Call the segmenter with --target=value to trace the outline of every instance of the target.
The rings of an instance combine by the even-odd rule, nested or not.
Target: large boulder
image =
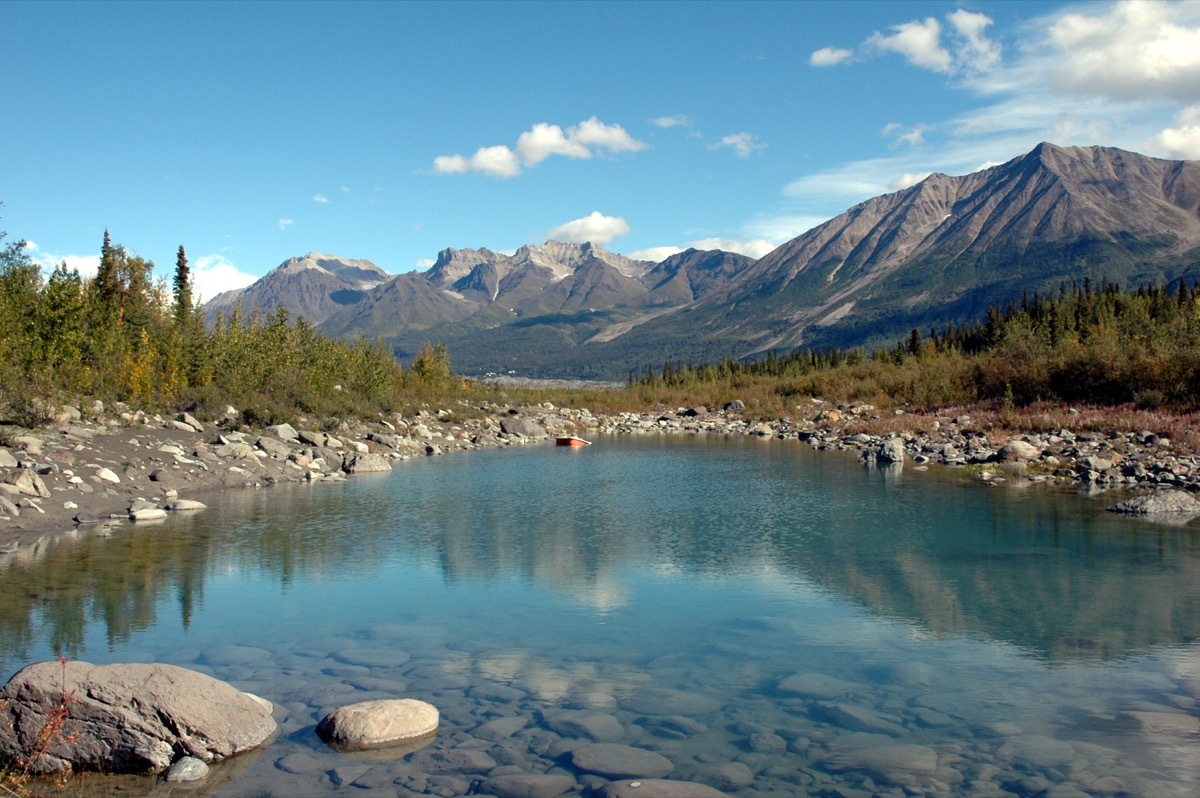
[[[167,664],[123,664],[99,666],[84,662],[40,662],[20,670],[0,691],[0,755],[18,763],[30,760],[31,771],[41,773],[81,770],[144,774],[162,771],[183,755],[210,763],[256,748],[277,731],[270,703],[202,673]],[[35,755],[47,735],[50,742],[39,755]]]
[[[43,481],[36,472],[30,469],[21,468],[10,472],[4,478],[4,482],[15,486],[22,495],[43,498],[49,498],[51,494]]]
[[[1022,462],[1036,459],[1042,455],[1042,449],[1026,441],[1015,439],[1007,442],[997,451],[997,459],[1002,462]]]
[[[500,420],[501,431],[506,434],[519,436],[529,438],[543,438],[548,435],[547,431],[535,422],[525,419],[517,417],[507,417]]]
[[[378,454],[368,453],[357,453],[345,460],[344,470],[349,473],[387,472],[392,470],[391,461],[386,457]]]
[[[905,444],[903,439],[894,437],[887,440],[882,443],[876,453],[877,461],[881,463],[903,463],[905,459]]]

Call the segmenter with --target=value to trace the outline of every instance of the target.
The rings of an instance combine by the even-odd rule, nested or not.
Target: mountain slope
[[[978,319],[988,304],[1019,299],[1023,291],[1055,291],[1063,281],[1110,280],[1127,286],[1147,282],[1165,283],[1198,272],[1200,233],[1200,162],[1166,161],[1106,147],[1060,147],[1044,143],[1025,155],[1002,165],[958,178],[937,174],[908,189],[868,200],[776,249],[744,271],[736,282],[699,304],[686,322],[718,351],[738,355],[801,345],[851,345],[902,334],[912,328]],[[678,315],[631,330],[631,336],[669,337],[680,332]]]

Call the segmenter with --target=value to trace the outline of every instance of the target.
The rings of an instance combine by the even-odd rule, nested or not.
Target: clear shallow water
[[[571,765],[571,749],[592,740],[570,712],[612,716],[625,744],[658,752],[673,763],[672,777],[702,781],[736,795],[787,795],[845,786],[890,794],[1085,794],[1192,795],[1200,791],[1200,535],[1103,513],[1111,499],[1090,499],[1041,487],[983,489],[944,471],[869,470],[848,456],[815,452],[797,442],[712,438],[609,438],[583,450],[542,447],[428,458],[400,465],[390,476],[353,478],[344,484],[229,493],[203,513],[56,546],[33,563],[10,563],[0,571],[0,671],[5,679],[27,662],[63,654],[94,662],[163,661],[203,670],[276,702],[283,731],[268,749],[216,769],[207,790],[223,795],[462,794],[487,774],[567,772],[583,787],[601,780]],[[403,759],[372,763],[327,751],[312,732],[317,719],[335,706],[378,697],[418,697],[440,707],[444,725],[434,745]],[[504,737],[485,723],[519,717],[526,726]]]

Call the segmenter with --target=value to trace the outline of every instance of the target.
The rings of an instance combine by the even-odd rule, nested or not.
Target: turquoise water
[[[60,653],[93,662],[163,661],[203,670],[275,702],[282,732],[267,749],[215,770],[209,789],[221,795],[466,794],[482,779],[506,773],[566,773],[582,792],[604,779],[573,764],[571,751],[594,740],[562,718],[603,715],[615,719],[622,744],[655,751],[673,763],[671,777],[705,782],[733,795],[790,795],[847,787],[881,794],[1192,795],[1200,791],[1200,537],[1196,531],[1125,519],[1102,511],[1113,497],[1086,497],[1041,486],[982,487],[946,470],[869,469],[847,455],[815,452],[795,441],[711,438],[613,438],[581,450],[540,447],[460,454],[400,463],[392,475],[224,494],[202,513],[56,545],[33,562],[10,562],[0,570],[0,675]],[[317,719],[334,706],[377,697],[415,697],[440,707],[443,728],[430,748],[393,761],[367,762],[326,750],[312,732]],[[496,740],[484,723],[520,717],[525,727]]]

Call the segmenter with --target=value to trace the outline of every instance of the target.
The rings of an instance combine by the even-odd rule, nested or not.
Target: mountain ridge
[[[427,272],[393,276],[367,289],[344,287],[338,301],[307,302],[326,314],[317,324],[329,334],[383,337],[404,357],[415,354],[427,339],[446,343],[463,372],[515,370],[533,376],[624,375],[628,370],[670,359],[692,360],[748,356],[775,348],[860,344],[905,334],[911,329],[977,320],[988,304],[1018,299],[1023,292],[1054,290],[1061,282],[1110,280],[1126,285],[1200,277],[1200,162],[1159,159],[1110,147],[1063,147],[1046,142],[1011,160],[961,177],[934,173],[913,186],[866,200],[756,259],[728,252],[687,250],[655,263],[630,259],[593,244],[554,242],[524,246],[509,255],[486,249],[444,249]],[[285,305],[288,262],[258,281],[279,283],[279,290],[258,292]],[[323,257],[309,254],[316,267],[296,271],[317,276]],[[256,296],[250,286],[242,300]]]

